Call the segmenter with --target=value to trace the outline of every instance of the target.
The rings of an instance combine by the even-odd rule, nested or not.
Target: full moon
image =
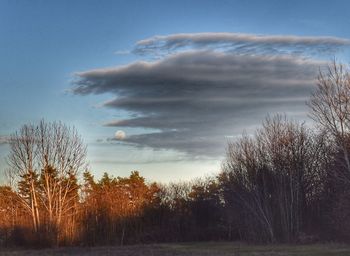
[[[126,133],[124,131],[120,130],[118,130],[115,134],[115,139],[120,140],[121,140],[125,139],[126,135]]]

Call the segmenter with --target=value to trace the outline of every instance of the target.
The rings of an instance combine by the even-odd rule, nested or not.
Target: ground
[[[314,256],[318,255],[323,256],[350,256],[350,245],[330,244],[300,245],[270,245],[266,246],[250,245],[242,243],[233,243],[223,242],[221,243],[215,242],[209,243],[189,243],[167,244],[144,245],[117,247],[95,247],[91,248],[85,247],[61,248],[55,249],[29,250],[8,250],[0,250],[0,255],[16,256],[29,255],[47,256],[52,255],[85,255],[89,256],[98,255],[138,256],[178,256],[182,255],[187,256],[230,256],[228,255],[237,256],[301,256]]]

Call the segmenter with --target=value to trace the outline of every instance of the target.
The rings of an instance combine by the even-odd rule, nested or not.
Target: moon
[[[126,133],[124,131],[120,130],[119,129],[116,133],[115,131],[115,139],[120,140],[122,140],[126,138]]]

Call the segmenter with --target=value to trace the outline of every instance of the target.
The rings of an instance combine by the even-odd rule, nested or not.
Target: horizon
[[[238,137],[244,132],[251,134],[268,114],[283,113],[297,121],[308,122],[306,101],[315,85],[317,71],[333,59],[348,64],[350,57],[350,32],[343,24],[349,24],[350,19],[346,13],[350,5],[348,1],[338,1],[317,5],[317,1],[285,3],[278,1],[261,2],[225,1],[217,3],[209,1],[181,1],[165,3],[161,1],[107,1],[100,4],[96,1],[54,2],[48,3],[41,1],[24,2],[2,1],[0,5],[0,29],[2,36],[0,43],[0,93],[0,172],[6,168],[5,158],[8,153],[7,137],[26,123],[36,123],[43,119],[50,121],[61,121],[70,126],[75,126],[87,145],[89,168],[96,177],[101,177],[104,172],[117,176],[128,176],[131,171],[138,170],[147,180],[165,182],[191,179],[217,173],[221,167],[227,141]]]

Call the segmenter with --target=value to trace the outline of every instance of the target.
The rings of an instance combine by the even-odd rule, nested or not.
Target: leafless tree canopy
[[[281,239],[285,241],[293,241],[301,230],[306,218],[307,207],[315,194],[322,189],[322,165],[325,161],[323,154],[324,150],[321,137],[317,137],[302,125],[292,122],[281,116],[267,118],[263,124],[263,128],[259,129],[254,137],[245,136],[237,142],[233,142],[228,145],[227,156],[224,166],[224,172],[221,178],[226,191],[227,204],[232,206],[237,211],[246,216],[244,220],[250,222],[242,225],[251,226],[252,230],[246,229],[248,238],[257,230],[261,230],[260,234],[256,232],[256,239],[263,240],[268,237],[271,242]]]
[[[350,128],[350,72],[349,67],[344,65],[333,62],[326,71],[320,71],[318,78],[317,88],[312,95],[308,104],[310,108],[310,117],[318,124],[320,128],[327,132],[335,141],[334,145],[342,152],[343,164],[347,171],[346,175],[342,172],[334,173],[340,179],[350,184],[350,167],[349,152],[348,154],[350,138],[349,136]]]
[[[25,209],[29,211],[32,218],[34,230],[37,232],[41,229],[46,229],[48,233],[56,233],[57,228],[61,226],[63,218],[67,216],[74,206],[74,202],[78,200],[78,195],[77,175],[85,168],[86,148],[76,130],[67,126],[60,122],[49,123],[42,121],[37,125],[31,124],[22,126],[20,130],[12,135],[10,139],[10,153],[8,159],[10,176],[18,186],[19,196],[18,198]]]
[[[350,132],[350,72],[347,66],[333,62],[326,71],[320,71],[318,78],[317,87],[312,95],[308,104],[310,108],[310,115],[313,120],[323,128],[332,134],[337,137],[343,137]]]

